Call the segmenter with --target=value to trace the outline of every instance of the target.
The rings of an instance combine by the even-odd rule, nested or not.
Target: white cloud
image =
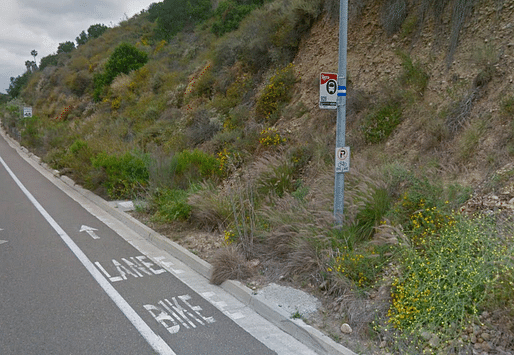
[[[37,60],[56,52],[60,42],[74,41],[79,34],[95,24],[116,25],[128,15],[129,18],[147,8],[150,4],[160,0],[131,0],[127,1],[105,0],[2,0],[2,5],[0,11],[0,21],[2,25],[0,31],[0,92],[6,92],[10,82],[10,77],[15,77],[25,72],[25,61],[34,59],[29,53],[34,49],[38,52]]]

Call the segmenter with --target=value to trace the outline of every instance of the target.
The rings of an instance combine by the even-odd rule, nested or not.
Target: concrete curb
[[[153,245],[167,252],[204,277],[210,279],[212,266],[208,263],[181,246],[156,232],[128,214],[110,205],[107,201],[78,185],[71,179],[66,176],[60,176],[58,171],[53,170],[38,157],[34,155],[12,138],[8,136],[2,127],[0,133],[13,148],[27,161],[32,160],[35,168],[39,167],[48,171],[55,177],[63,182],[78,193],[105,211],[131,229]],[[306,324],[300,319],[291,319],[289,314],[283,310],[275,308],[256,298],[252,290],[237,281],[227,280],[220,286],[241,302],[249,307],[264,318],[319,354],[324,355],[356,355],[355,353],[334,341],[318,330]]]

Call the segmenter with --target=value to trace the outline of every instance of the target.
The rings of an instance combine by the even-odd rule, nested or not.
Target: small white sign
[[[32,117],[32,107],[24,107],[23,110],[23,117]]]
[[[322,109],[337,109],[337,93],[338,89],[337,78],[339,76],[335,73],[321,73],[320,84],[320,96],[319,107]]]
[[[337,147],[336,150],[335,169],[336,173],[342,173],[349,172],[350,164],[350,148],[348,147]]]

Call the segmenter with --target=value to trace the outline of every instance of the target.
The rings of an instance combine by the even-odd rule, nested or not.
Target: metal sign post
[[[348,16],[348,0],[340,0],[339,40],[339,54],[338,77],[337,102],[337,120],[336,143],[336,161],[335,178],[334,217],[337,225],[341,226],[343,222],[344,196],[344,173],[349,171],[349,148],[345,147],[346,113],[346,80],[347,58],[347,38]]]

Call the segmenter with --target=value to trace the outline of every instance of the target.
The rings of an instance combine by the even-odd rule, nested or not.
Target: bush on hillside
[[[165,39],[169,39],[176,34],[181,31],[187,26],[192,26],[205,20],[210,16],[211,10],[211,0],[191,0],[187,1],[183,0],[163,0],[165,1],[150,6],[148,10],[148,16],[151,21],[156,21],[157,25],[156,31],[158,36]]]
[[[239,4],[233,0],[228,0],[219,4],[219,5],[214,14],[216,19],[211,28],[212,32],[216,34],[217,36],[221,36],[226,33],[236,30],[239,26],[240,22],[252,11],[257,7],[251,4]]]
[[[149,161],[148,155],[132,153],[128,152],[120,156],[112,155],[102,152],[91,159],[93,167],[99,169],[105,174],[103,184],[105,186],[110,197],[114,199],[125,198],[132,198],[136,195],[141,194],[144,190],[148,183],[149,177],[148,167]]]
[[[95,89],[94,96],[95,100],[99,101],[101,95],[104,87],[111,84],[115,77],[122,73],[127,74],[144,66],[148,60],[148,55],[144,52],[139,50],[134,46],[127,43],[121,43],[114,51],[105,65],[104,73],[99,73],[94,76],[94,83]]]

